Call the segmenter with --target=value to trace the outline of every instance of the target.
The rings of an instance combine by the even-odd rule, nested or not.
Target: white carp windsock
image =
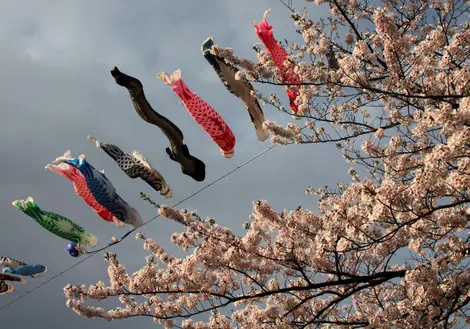
[[[228,63],[222,58],[210,52],[212,48],[215,45],[213,37],[210,37],[202,43],[201,48],[202,53],[205,58],[212,67],[228,91],[243,101],[253,124],[258,140],[265,141],[269,136],[269,131],[263,128],[263,122],[265,121],[265,117],[257,98],[252,94],[255,90],[251,83],[245,79],[236,80],[235,76],[239,70],[234,66]]]

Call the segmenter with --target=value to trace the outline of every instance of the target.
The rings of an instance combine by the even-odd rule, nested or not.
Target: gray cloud
[[[200,53],[200,43],[211,34],[222,47],[230,46],[241,56],[255,59],[251,44],[259,42],[250,21],[261,21],[265,9],[273,7],[268,21],[273,24],[277,38],[298,38],[288,12],[280,3],[269,1],[169,1],[157,7],[154,1],[125,2],[105,1],[22,1],[2,1],[0,39],[4,45],[0,54],[2,118],[0,122],[0,207],[3,219],[0,234],[0,252],[25,261],[46,264],[50,270],[43,277],[16,288],[17,292],[0,298],[0,307],[77,262],[64,251],[67,242],[48,233],[31,219],[12,206],[11,202],[31,195],[40,207],[65,215],[98,236],[103,246],[112,236],[121,236],[128,228],[120,229],[102,220],[76,196],[69,181],[45,169],[45,165],[69,148],[75,156],[84,152],[94,167],[104,170],[123,198],[139,210],[144,219],[155,216],[155,209],[139,198],[140,190],[152,196],[156,202],[174,204],[260,152],[271,144],[258,142],[243,104],[226,90]],[[266,199],[278,209],[293,208],[300,204],[309,209],[316,209],[315,200],[303,193],[307,185],[321,186],[335,182],[345,166],[331,145],[278,147],[184,203],[179,207],[199,210],[202,216],[212,217],[241,233],[243,223],[251,212],[253,200]],[[98,254],[0,312],[0,321],[5,327],[26,328],[33,325],[42,328],[125,328],[130,325],[154,327],[150,319],[109,322],[81,318],[66,308],[62,289],[67,283],[88,284],[107,279],[107,271],[102,254]],[[109,72],[114,65],[142,80],[148,98],[155,109],[175,122],[183,131],[191,152],[205,161],[208,174],[205,182],[199,183],[182,174],[178,165],[171,161],[164,152],[169,142],[157,128],[141,120],[133,109],[126,90],[115,83]],[[155,75],[163,71],[170,72],[180,68],[187,85],[216,109],[227,122],[238,138],[234,161],[223,159],[217,147],[190,116],[168,86],[157,79]],[[129,179],[105,153],[86,139],[86,135],[92,135],[105,142],[115,143],[128,152],[136,149],[144,153],[174,189],[174,198],[168,201],[163,199],[142,181]],[[126,241],[112,248],[131,272],[143,265],[146,253],[131,235]],[[170,243],[168,237],[182,227],[163,219],[157,219],[141,230],[154,238],[172,253],[180,253]],[[290,117],[264,106],[266,118],[283,123],[291,121]],[[273,91],[268,86],[261,86],[261,91]],[[279,95],[286,100],[283,90],[278,88]],[[116,301],[110,301],[106,306],[116,305]],[[311,13],[321,14],[315,7]]]

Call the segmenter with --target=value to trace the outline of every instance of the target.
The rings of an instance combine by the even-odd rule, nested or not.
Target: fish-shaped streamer
[[[43,273],[47,272],[47,267],[43,265],[39,264],[36,264],[32,265],[25,265],[20,267],[14,268],[9,268],[11,267],[4,268],[2,272],[5,274],[10,274],[24,276],[29,276],[33,277]]]
[[[272,26],[267,23],[267,16],[270,10],[264,12],[263,21],[255,25],[255,30],[259,38],[272,58],[277,67],[283,74],[278,77],[287,83],[292,84],[298,84],[300,80],[297,74],[293,70],[291,66],[287,66],[283,63],[288,59],[288,55],[286,51],[278,42],[273,35]],[[294,103],[299,95],[298,88],[293,86],[285,86],[286,91],[290,101],[290,107],[295,114],[298,112],[298,106]],[[301,119],[294,114],[293,119]]]
[[[11,204],[30,217],[34,219],[37,223],[50,232],[62,238],[70,241],[74,241],[83,245],[94,247],[98,244],[98,240],[96,236],[62,215],[43,210],[37,205],[31,197],[29,197],[25,200],[16,200]]]
[[[71,165],[78,169],[83,176],[85,177],[88,188],[95,198],[97,202],[105,208],[115,217],[126,224],[132,225],[137,228],[143,225],[143,221],[137,210],[132,207],[118,195],[114,186],[104,173],[98,171],[89,163],[85,159],[84,153],[77,158],[71,158],[59,157],[53,161],[53,164],[66,163]],[[69,239],[70,241],[81,242]]]
[[[3,266],[5,267],[16,268],[27,265],[27,263],[23,262],[7,256],[0,256],[0,267]]]
[[[325,56],[327,60],[328,68],[332,70],[338,70],[340,67],[338,60],[336,58],[332,45],[330,45],[329,50],[329,51]]]
[[[23,284],[26,284],[27,282],[25,279],[17,277],[13,275],[0,273],[0,281],[8,281],[15,282]]]
[[[12,269],[20,268],[21,267],[28,266],[28,264],[26,263],[7,256],[0,256],[0,267],[4,266],[5,267]],[[37,274],[29,275],[33,278],[37,278],[39,277],[39,273]]]
[[[213,68],[228,91],[243,101],[253,124],[258,140],[263,141],[269,137],[269,131],[263,128],[263,123],[265,120],[264,114],[257,99],[251,92],[255,90],[251,83],[245,79],[239,80],[234,79],[236,74],[239,70],[235,67],[227,62],[222,58],[211,53],[211,48],[215,45],[213,37],[210,37],[202,43],[201,48],[202,53],[205,58]]]
[[[181,71],[178,69],[170,76],[164,72],[160,73],[157,77],[172,88],[174,92],[182,101],[184,106],[193,118],[208,134],[219,147],[221,152],[225,158],[231,158],[234,154],[236,140],[231,130],[218,113],[208,104],[188,88],[181,76]]]
[[[0,295],[3,295],[12,293],[14,290],[14,286],[4,281],[0,281]]]
[[[123,227],[124,223],[119,220],[112,215],[109,211],[98,203],[93,195],[88,188],[85,177],[74,167],[66,163],[61,163],[57,165],[52,164],[48,164],[45,168],[59,175],[68,179],[72,182],[74,189],[77,195],[81,197],[85,203],[89,205],[96,213],[100,217],[106,221],[115,223],[117,227]],[[62,158],[73,159],[71,152],[72,151],[67,150],[64,154]]]
[[[134,108],[138,115],[145,121],[158,127],[165,135],[169,140],[171,148],[166,148],[166,152],[170,159],[180,164],[182,172],[199,182],[204,181],[206,176],[205,163],[199,159],[190,154],[188,147],[184,142],[184,136],[181,130],[175,124],[165,117],[154,110],[149,103],[145,96],[142,83],[137,79],[124,73],[120,72],[118,68],[114,67],[111,73],[117,84],[127,89],[129,93]]]
[[[132,155],[126,153],[117,146],[113,144],[106,143],[102,143],[93,136],[88,136],[88,140],[93,142],[113,159],[117,163],[121,170],[125,172],[130,178],[134,179],[139,177],[166,198],[171,197],[172,193],[170,186],[166,182],[162,175],[157,170],[152,167],[150,163],[140,152],[134,151]]]

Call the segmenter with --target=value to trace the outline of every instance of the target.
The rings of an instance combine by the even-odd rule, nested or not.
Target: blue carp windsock
[[[100,217],[106,221],[110,222],[114,222],[117,227],[123,227],[124,223],[117,219],[107,210],[98,203],[89,190],[87,186],[86,181],[82,174],[74,167],[68,164],[64,163],[60,163],[59,165],[48,164],[46,168],[55,173],[70,180],[72,183],[75,191],[77,195],[81,197],[85,203],[89,205],[96,213]],[[72,159],[73,157],[71,151],[67,150],[62,157]]]
[[[3,270],[3,273],[7,273],[16,274],[14,273],[9,272],[10,269],[16,269],[28,266],[32,266],[26,263],[4,255],[5,256],[0,256],[0,267],[4,267],[7,268]],[[40,273],[43,273],[47,271],[47,267],[44,266],[44,271],[29,275],[33,278],[38,278]],[[37,265],[32,265],[35,266]]]
[[[118,195],[114,186],[104,173],[98,171],[89,163],[85,160],[86,156],[82,154],[77,158],[71,158],[58,157],[52,164],[67,163],[73,166],[79,170],[85,178],[88,188],[95,198],[97,202],[105,208],[115,217],[125,223],[133,226],[137,228],[143,225],[143,221],[137,210],[132,207]]]
[[[99,243],[97,237],[69,219],[59,214],[43,210],[37,205],[31,197],[27,197],[27,200],[16,200],[11,204],[30,217],[34,219],[37,223],[50,232],[60,237],[69,241],[74,241],[82,245],[94,247]]]
[[[202,43],[201,50],[203,55],[217,74],[219,78],[229,92],[243,101],[253,124],[258,140],[265,141],[269,136],[269,131],[262,127],[265,120],[264,114],[256,97],[252,94],[255,90],[251,83],[245,79],[236,80],[235,76],[239,70],[235,67],[227,62],[222,58],[212,53],[211,52],[212,47],[216,45],[212,37],[210,37]]]
[[[39,264],[36,264],[32,265],[26,265],[16,268],[12,268],[8,267],[3,269],[2,273],[6,274],[10,274],[24,276],[29,276],[33,277],[39,275],[39,274],[47,272],[47,267],[43,265]]]
[[[102,143],[92,136],[88,136],[88,139],[93,142],[113,159],[124,173],[131,178],[134,179],[139,177],[166,198],[171,197],[172,193],[170,186],[166,182],[162,175],[155,169],[154,169],[150,163],[140,152],[134,151],[132,155],[126,153],[117,146],[113,144],[106,143]]]

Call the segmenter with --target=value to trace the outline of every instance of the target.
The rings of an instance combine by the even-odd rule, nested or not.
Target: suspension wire
[[[87,260],[97,254],[97,253],[106,249],[121,242],[133,232],[137,230],[137,228],[134,228],[126,233],[120,238],[115,241],[110,243],[104,247],[91,251],[86,251],[87,256],[83,258],[76,263],[72,265],[30,290],[0,308],[0,313],[9,306],[15,303],[21,299],[37,290],[43,286],[56,279]],[[277,146],[279,144],[274,144],[269,147],[265,149],[251,158],[239,165],[236,165],[232,162],[234,164],[235,168],[229,171],[205,186],[196,191],[178,202],[171,207],[173,208],[183,203],[188,200],[197,195],[206,189],[220,181],[256,159],[268,152]],[[161,216],[159,214],[146,221],[143,225],[138,228],[139,229],[143,227],[157,218]]]

